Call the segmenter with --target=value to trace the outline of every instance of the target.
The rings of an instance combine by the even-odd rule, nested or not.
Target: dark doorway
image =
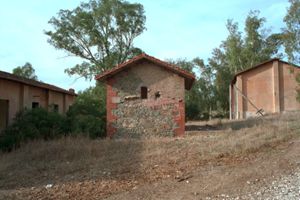
[[[1,131],[7,127],[8,123],[8,115],[9,105],[9,101],[7,100],[0,99],[0,131]]]

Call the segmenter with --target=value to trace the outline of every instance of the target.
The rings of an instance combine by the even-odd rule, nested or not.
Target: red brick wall
[[[178,128],[177,128],[174,130],[175,136],[183,136],[185,132],[185,105],[184,101],[179,101],[178,104],[178,106],[176,107],[178,110],[179,111],[177,115],[174,115],[174,119],[177,124],[178,124]]]
[[[108,78],[106,84],[107,93],[106,98],[107,116],[107,128],[106,126],[107,133],[107,137],[112,137],[115,132],[116,132],[116,128],[113,127],[113,123],[115,122],[117,118],[113,113],[113,109],[115,109],[117,108],[117,104],[112,102],[112,98],[117,96],[117,94],[115,90],[114,92],[112,85],[113,85],[115,81],[113,78]]]
[[[129,137],[134,136],[141,137],[153,135],[166,136],[183,136],[185,131],[185,115],[184,92],[184,78],[163,69],[150,63],[141,63],[140,66],[136,66],[107,79],[106,83],[107,93],[107,137]],[[145,86],[148,88],[148,99],[140,99],[140,87]],[[155,98],[155,94],[158,90],[161,94],[161,98]],[[135,97],[131,100],[128,100],[128,97]]]

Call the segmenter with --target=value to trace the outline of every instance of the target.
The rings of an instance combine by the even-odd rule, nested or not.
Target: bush
[[[73,134],[82,134],[87,135],[91,138],[104,137],[106,136],[105,123],[106,125],[106,118],[105,95],[105,91],[103,86],[95,86],[97,87],[90,88],[79,94],[74,104],[70,108],[67,113],[67,122],[70,128],[69,131]]]
[[[66,118],[63,116],[55,112],[49,112],[42,108],[37,108],[29,110],[26,109],[18,113],[15,118],[13,123],[1,134],[0,141],[0,149],[6,151],[10,151],[15,148],[19,147],[21,142],[25,142],[30,140],[41,139],[47,140],[57,138],[65,133],[65,128]]]
[[[42,139],[47,140],[57,138],[68,135],[83,135],[88,136],[93,139],[99,137],[105,137],[106,133],[105,127],[106,121],[105,93],[104,86],[98,86],[88,89],[80,93],[74,103],[69,109],[65,116],[54,111],[50,112],[42,108],[37,108],[29,110],[24,110],[18,113],[15,118],[13,123],[0,135],[0,150],[5,151],[10,151],[19,147],[22,142],[26,142],[31,140]]]

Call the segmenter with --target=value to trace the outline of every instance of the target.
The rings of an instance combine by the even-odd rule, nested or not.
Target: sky
[[[140,48],[148,54],[163,60],[170,59],[191,59],[199,57],[205,60],[211,56],[212,50],[220,45],[222,40],[225,40],[228,34],[225,26],[227,19],[232,19],[239,23],[240,29],[243,32],[243,25],[246,17],[250,10],[260,10],[260,16],[266,18],[265,26],[269,28],[274,32],[278,32],[284,26],[283,18],[289,5],[288,0],[184,0],[129,0],[129,2],[136,3],[140,3],[144,6],[146,18],[146,30],[140,36],[135,39],[134,45]],[[60,9],[67,9],[71,10],[77,7],[83,0],[7,0],[1,2],[0,11],[0,70],[12,73],[12,69],[18,66],[23,66],[26,62],[30,62],[35,70],[36,74],[41,81],[61,87],[65,89],[73,88],[77,92],[91,86],[95,86],[95,81],[79,79],[75,76],[69,76],[63,71],[66,69],[82,62],[81,59],[74,57],[66,57],[67,53],[61,50],[57,50],[47,42],[48,37],[44,33],[45,30],[51,30],[52,27],[48,23],[51,17],[56,16]]]

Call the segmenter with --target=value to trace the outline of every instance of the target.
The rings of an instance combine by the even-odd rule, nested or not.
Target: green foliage
[[[262,62],[272,58],[272,56],[276,55],[281,44],[281,38],[280,34],[270,34],[264,27],[265,19],[259,17],[259,11],[251,11],[245,21],[245,32],[244,37],[238,28],[238,24],[233,22],[232,20],[228,20],[227,24],[227,28],[229,32],[229,35],[225,41],[223,41],[219,48],[213,50],[212,56],[209,60],[209,65],[217,72],[214,81],[216,89],[216,96],[217,100],[216,105],[219,111],[228,112],[229,106],[228,92],[230,83],[234,75],[238,72],[252,67]]]
[[[83,134],[88,135],[92,138],[100,137],[104,137],[106,133],[105,131],[106,119],[106,108],[105,99],[106,101],[105,89],[103,85],[97,85],[96,87],[92,87],[87,89],[79,94],[74,104],[70,108],[67,113],[68,126],[71,127],[69,131],[73,134]]]
[[[287,11],[287,13],[284,19],[286,26],[283,30],[282,36],[285,49],[285,53],[287,54],[288,58],[289,61],[296,64],[300,64],[300,0],[289,0],[290,6]],[[300,103],[300,91],[298,88],[297,93],[297,99]],[[300,75],[298,75],[296,79],[300,87]]]
[[[42,108],[36,108],[29,110],[26,109],[17,114],[12,124],[0,134],[0,150],[5,151],[10,151],[19,147],[23,143],[32,140],[42,139],[46,140],[53,139],[63,136],[70,135],[83,135],[88,136],[93,139],[99,137],[105,137],[105,127],[106,123],[105,114],[105,91],[102,85],[95,86],[97,87],[87,89],[79,94],[74,104],[73,104],[64,116],[53,110],[49,112]]]
[[[277,54],[280,42],[280,38],[275,37],[277,34],[268,34],[270,31],[263,27],[266,20],[265,18],[259,18],[259,11],[250,11],[250,12],[246,19],[245,24],[245,35],[243,49],[243,69],[246,69],[271,58],[271,56]]]
[[[289,61],[298,64],[300,63],[300,11],[300,0],[289,0],[290,4],[290,6],[287,11],[287,13],[284,19],[286,26],[283,30],[283,39],[284,43],[285,51],[288,56]]]
[[[243,34],[239,29],[239,24],[228,19],[226,26],[229,33],[228,37],[222,42],[219,48],[215,48],[212,53],[212,57],[208,59],[208,63],[206,65],[203,60],[199,58],[196,58],[191,61],[180,60],[171,62],[190,72],[197,72],[198,76],[191,90],[186,92],[186,117],[188,120],[195,119],[207,119],[216,116],[228,117],[229,103],[228,95],[229,91],[229,86],[235,74],[242,70],[247,69],[269,59],[274,55],[279,56],[278,51],[279,48],[282,43],[282,37],[281,33],[275,34],[264,28],[265,19],[260,17],[258,11],[250,11],[245,21],[245,25]]]
[[[179,60],[175,61],[169,60],[169,62],[178,66],[194,74],[196,72],[200,73],[200,77],[196,77],[195,83],[194,84],[190,91],[186,91],[185,96],[186,120],[192,120],[207,119],[211,117],[211,112],[214,108],[215,100],[215,88],[213,84],[214,75],[215,75],[209,65],[205,65],[203,60],[199,58],[196,58],[191,61],[183,60]]]
[[[64,50],[70,54],[84,59],[84,62],[66,70],[69,75],[77,74],[90,80],[96,74],[98,74],[136,55],[141,53],[141,50],[133,46],[133,40],[145,30],[145,22],[146,18],[144,14],[144,10],[142,5],[137,3],[131,3],[121,0],[91,0],[87,3],[83,3],[73,10],[60,10],[58,16],[53,18],[48,22],[53,26],[54,30],[44,32],[50,37],[48,42],[58,49]]]
[[[300,88],[298,88],[297,91],[297,97],[296,97],[299,102],[300,102]],[[298,81],[299,87],[300,85],[300,73],[299,73],[296,78],[297,83]]]
[[[26,78],[36,80],[39,78],[35,75],[35,70],[30,63],[26,62],[24,66],[19,66],[15,68],[14,68],[12,73],[15,75],[16,75]]]
[[[9,151],[20,146],[21,142],[25,142],[31,140],[39,139],[43,139],[47,140],[56,138],[61,136],[65,134],[65,118],[61,115],[55,112],[49,112],[44,109],[40,108],[36,108],[31,110],[24,110],[18,113],[15,118],[13,123],[1,134],[0,139],[0,149],[4,151]]]

